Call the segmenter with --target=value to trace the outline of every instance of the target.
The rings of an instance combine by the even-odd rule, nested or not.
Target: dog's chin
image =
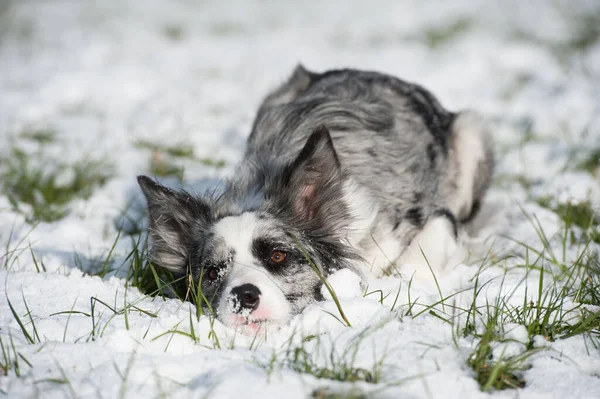
[[[241,315],[231,315],[226,325],[245,335],[252,335],[259,334],[267,330],[276,326],[273,322],[268,319],[264,319],[249,317]]]
[[[266,333],[266,332],[278,329],[282,324],[270,319],[264,318],[258,318],[236,314],[231,314],[222,319],[223,324],[241,334],[250,336],[262,334]]]
[[[220,318],[224,325],[244,335],[254,335],[266,333],[268,331],[275,331],[282,327],[289,320],[281,318],[275,319],[266,314],[262,314],[262,312],[254,312],[248,315],[233,313],[229,313]]]

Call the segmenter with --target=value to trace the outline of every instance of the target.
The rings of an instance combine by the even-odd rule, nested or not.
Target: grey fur
[[[274,242],[295,254],[287,269],[274,275],[279,287],[296,313],[319,296],[320,280],[314,276],[307,259],[297,249],[302,248],[325,276],[343,267],[354,267],[375,235],[392,236],[405,249],[431,217],[444,216],[454,224],[466,221],[473,216],[489,183],[493,167],[488,136],[482,138],[485,152],[472,181],[472,197],[456,204],[461,182],[458,136],[457,114],[448,111],[424,88],[380,73],[351,70],[336,70],[318,74],[298,66],[288,80],[266,97],[256,116],[244,158],[220,195],[195,198],[186,193],[172,192],[143,177],[138,179],[149,202],[150,230],[154,243],[154,257],[159,264],[182,273],[190,272],[197,281],[209,265],[219,264],[223,271],[220,283],[202,283],[209,297],[218,302],[229,270],[235,266],[235,255],[221,238],[214,235],[210,227],[226,217],[252,211],[267,228],[254,233],[253,240]],[[355,231],[357,217],[351,198],[365,192],[375,213],[364,231]],[[350,245],[352,234],[362,238]],[[264,268],[269,272],[269,264],[261,261]]]

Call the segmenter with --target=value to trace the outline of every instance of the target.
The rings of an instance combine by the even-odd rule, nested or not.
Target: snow
[[[318,389],[347,394],[353,389],[378,398],[465,397],[600,398],[600,352],[581,335],[552,342],[535,336],[535,347],[548,348],[529,357],[525,389],[482,393],[465,361],[479,340],[454,336],[452,327],[429,312],[417,304],[407,316],[411,303],[434,304],[443,296],[455,294],[445,305],[467,308],[471,305],[478,256],[492,247],[495,254],[527,255],[515,239],[541,250],[539,234],[523,212],[536,217],[557,254],[562,250],[560,217],[536,204],[535,199],[549,195],[561,201],[588,201],[600,209],[599,177],[574,168],[574,157],[585,157],[600,144],[600,40],[581,53],[560,50],[582,25],[583,16],[600,14],[597,1],[519,2],[454,1],[324,2],[203,2],[119,1],[91,2],[7,0],[0,7],[0,156],[8,154],[11,142],[32,147],[19,134],[24,130],[52,129],[58,140],[45,148],[54,161],[108,160],[116,167],[112,178],[87,200],[77,199],[68,206],[72,210],[63,220],[31,226],[12,209],[7,197],[0,194],[0,247],[15,250],[7,267],[0,265],[0,337],[33,365],[21,361],[21,375],[0,376],[0,392],[9,397],[189,397],[306,398]],[[221,169],[191,161],[185,163],[185,187],[200,193],[227,175],[242,155],[254,113],[265,92],[286,78],[298,61],[314,71],[345,67],[380,70],[426,86],[450,109],[474,108],[494,123],[497,162],[496,181],[464,240],[472,252],[472,264],[461,264],[438,278],[439,285],[391,276],[361,284],[356,274],[343,270],[329,278],[352,328],[343,324],[333,300],[313,304],[283,328],[259,337],[242,336],[204,315],[197,322],[193,305],[172,299],[151,298],[128,286],[123,272],[102,278],[90,276],[111,249],[125,210],[136,219],[143,201],[134,176],[149,173],[150,152],[134,144],[141,139],[165,145],[187,143],[199,158],[224,159],[227,166]],[[302,345],[321,367],[329,365],[331,352],[352,361],[354,367],[372,370],[381,360],[381,382],[338,383],[294,371],[285,363],[285,350]],[[480,271],[481,305],[507,294],[513,306],[535,298],[540,272],[493,266]],[[503,327],[511,341],[494,348],[495,354],[519,354],[528,336],[521,325],[508,324]],[[446,30],[462,19],[467,27],[430,48],[423,36],[434,29]],[[29,345],[9,307],[9,300],[31,335],[33,318],[40,342]],[[114,250],[114,264],[121,265],[132,246],[128,237],[118,240]],[[37,273],[28,245],[48,270]],[[576,259],[582,250],[576,246],[565,249],[567,259]],[[64,171],[59,182],[66,185],[74,177]],[[198,341],[173,330],[191,333],[192,325]],[[523,178],[532,185],[524,188],[514,178]],[[165,179],[167,185],[178,186],[176,179]]]

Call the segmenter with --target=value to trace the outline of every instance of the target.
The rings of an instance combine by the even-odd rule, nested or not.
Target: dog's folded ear
[[[321,126],[312,133],[295,161],[287,168],[284,179],[292,194],[293,208],[296,214],[302,219],[308,221],[312,220],[325,210],[324,208],[337,193],[340,183],[340,164],[329,131],[325,126]]]
[[[189,258],[189,247],[188,238],[192,236],[196,225],[207,223],[210,217],[210,208],[205,202],[183,191],[178,192],[163,186],[146,176],[138,176],[138,182],[147,200],[149,217],[149,230],[153,243],[153,259],[161,266],[176,273],[184,273],[187,267]]]

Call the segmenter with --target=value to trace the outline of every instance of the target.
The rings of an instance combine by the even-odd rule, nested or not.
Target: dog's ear
[[[310,220],[314,219],[325,203],[332,198],[332,188],[336,185],[340,172],[340,165],[329,131],[325,126],[321,126],[312,133],[298,156],[287,170],[287,184],[290,188],[293,196],[293,209],[304,220]]]
[[[161,266],[174,272],[181,273],[185,272],[189,258],[189,241],[197,224],[207,223],[210,217],[210,208],[203,200],[193,197],[185,192],[177,192],[161,185],[146,176],[138,176],[138,182],[147,200],[149,217],[149,230],[153,244],[153,258]]]
[[[261,107],[271,106],[288,103],[292,101],[301,93],[309,87],[313,80],[318,74],[312,72],[308,70],[302,65],[298,64],[287,81],[271,93],[265,98]]]

